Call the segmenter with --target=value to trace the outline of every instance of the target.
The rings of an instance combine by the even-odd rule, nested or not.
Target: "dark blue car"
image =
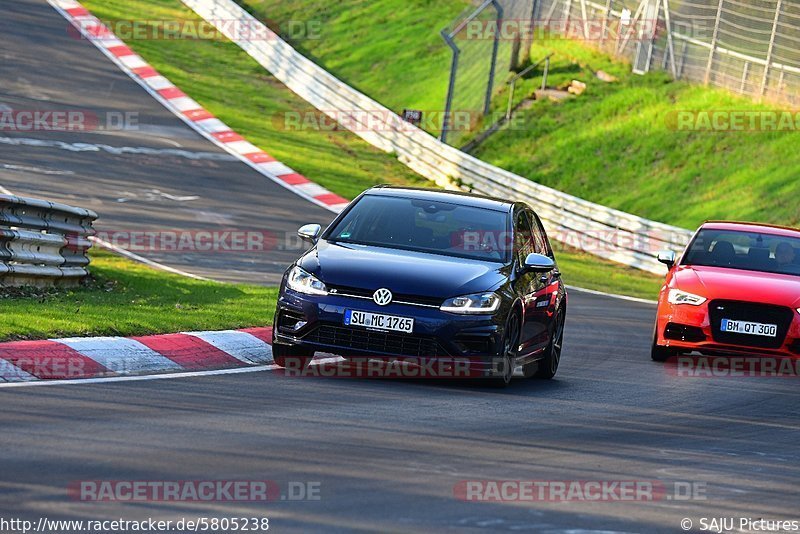
[[[522,365],[525,376],[549,379],[556,374],[560,359],[568,298],[552,250],[538,216],[527,204],[463,193],[381,186],[365,191],[322,233],[320,225],[306,225],[298,233],[314,245],[284,274],[274,320],[273,351],[276,365],[305,367],[317,351],[340,355],[349,359],[372,360],[410,359],[467,362],[472,376],[488,377],[499,387],[509,384],[516,364]]]

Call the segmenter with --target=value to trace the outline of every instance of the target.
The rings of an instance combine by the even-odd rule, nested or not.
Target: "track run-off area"
[[[2,518],[79,520],[268,517],[275,532],[409,532],[513,531],[544,532],[680,532],[682,520],[718,517],[784,518],[796,508],[799,478],[800,395],[794,378],[688,377],[649,359],[655,305],[574,291],[570,293],[564,353],[558,376],[551,382],[517,379],[507,390],[492,390],[479,383],[448,380],[292,377],[271,366],[160,379],[91,380],[40,387],[0,388],[2,443],[0,450],[0,507]],[[13,109],[67,109],[138,114],[138,128],[111,132],[0,132],[0,185],[13,193],[87,207],[100,213],[103,224],[136,230],[253,228],[290,236],[301,224],[330,222],[332,213],[268,179],[189,128],[104,56],[95,46],[70,34],[67,21],[44,0],[18,0],[5,4],[0,22],[0,106]],[[287,497],[290,487],[305,487],[305,498],[278,498],[270,502],[190,502],[80,500],[70,489],[81,481],[188,481],[272,481]],[[491,481],[639,481],[664,489],[652,498],[483,499],[465,496],[465,484]],[[150,260],[214,280],[274,284],[299,252],[277,246],[273,253],[214,255],[144,253]],[[273,310],[264,308],[264,326],[270,324]]]

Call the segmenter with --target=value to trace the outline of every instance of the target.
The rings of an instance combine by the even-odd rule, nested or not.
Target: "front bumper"
[[[699,306],[674,305],[664,301],[660,302],[657,322],[656,343],[660,346],[675,348],[686,352],[695,351],[712,355],[718,354],[796,356],[800,355],[800,316],[796,311],[767,304],[744,302],[712,300]],[[779,325],[778,337],[773,340],[744,335],[733,335],[722,333],[719,328],[720,318],[724,317]]]
[[[502,308],[495,315],[462,315],[447,313],[430,306],[393,303],[387,306],[379,306],[370,299],[332,294],[322,296],[306,295],[285,289],[278,300],[274,322],[273,342],[328,353],[354,359],[382,359],[459,360],[468,362],[470,372],[478,375],[495,374],[499,366],[505,313]],[[413,333],[407,334],[344,325],[344,316],[347,309],[414,318]]]

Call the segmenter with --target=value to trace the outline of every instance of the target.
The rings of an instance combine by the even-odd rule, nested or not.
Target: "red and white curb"
[[[75,27],[82,37],[91,42],[122,70],[141,86],[154,98],[199,134],[271,180],[314,203],[337,213],[344,209],[349,201],[315,183],[250,143],[184,93],[164,76],[160,74],[141,57],[135,53],[96,17],[75,0],[47,0],[50,4]]]
[[[129,338],[119,337],[72,338],[37,341],[25,341],[0,343],[0,387],[5,383],[82,380],[132,376],[146,376],[232,369],[263,368],[274,364],[271,347],[272,328],[251,328],[249,329],[206,332],[192,332]],[[332,356],[319,354],[315,361],[329,361]]]

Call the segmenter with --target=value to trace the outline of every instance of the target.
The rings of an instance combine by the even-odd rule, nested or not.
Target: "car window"
[[[531,220],[532,232],[535,252],[543,255],[552,256],[552,252],[549,246],[545,232],[538,217],[531,211],[527,211]]]
[[[515,249],[519,265],[523,265],[528,255],[535,252],[535,248],[533,236],[531,229],[531,221],[525,211],[520,211],[516,217],[515,226]]]
[[[800,239],[767,233],[756,232],[726,231],[707,229],[699,231],[681,262],[685,265],[726,267],[728,268],[794,275],[800,275]]]
[[[377,195],[365,195],[354,205],[340,222],[326,234],[329,241],[394,248],[484,260],[506,262],[508,256],[507,247],[502,242],[509,229],[509,216],[507,212],[446,202]]]

